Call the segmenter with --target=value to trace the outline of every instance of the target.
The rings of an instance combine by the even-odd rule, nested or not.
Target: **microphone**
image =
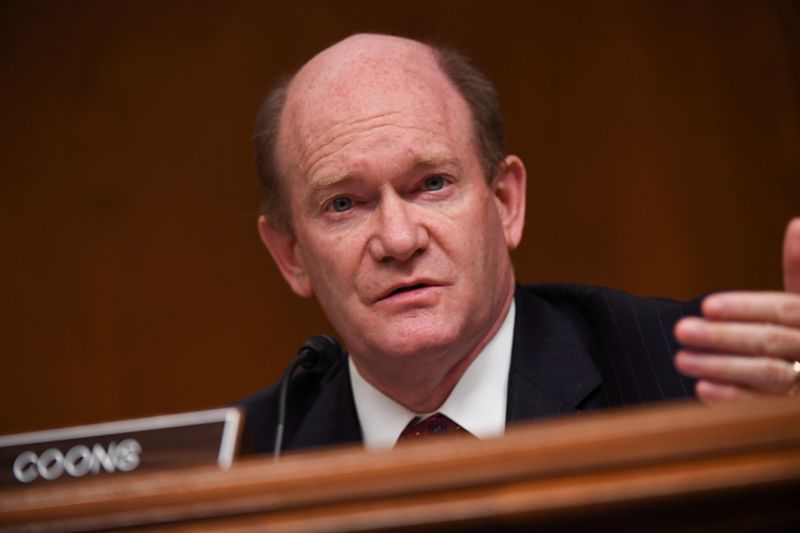
[[[302,366],[306,371],[314,373],[324,373],[331,369],[342,356],[343,352],[341,346],[333,337],[325,335],[314,335],[303,344],[296,356],[287,367],[281,381],[279,396],[278,425],[277,423],[273,457],[276,462],[279,458],[282,448],[285,423],[285,415],[288,390],[292,375],[298,366]]]
[[[307,340],[300,349],[297,356],[302,358],[301,365],[305,370],[315,373],[324,373],[332,368],[342,355],[342,349],[339,343],[333,337],[326,335],[314,335]]]

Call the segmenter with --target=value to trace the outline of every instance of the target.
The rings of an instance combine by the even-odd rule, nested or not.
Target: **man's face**
[[[435,68],[415,68],[375,75],[373,64],[368,75],[337,78],[325,70],[310,82],[299,75],[294,84],[307,83],[312,88],[287,102],[279,144],[279,159],[289,177],[285,190],[291,203],[294,237],[284,236],[285,252],[272,251],[294,291],[303,296],[315,295],[330,321],[341,335],[359,367],[382,364],[397,359],[426,357],[428,361],[458,353],[465,355],[499,324],[513,288],[513,274],[507,250],[517,244],[503,221],[503,203],[484,177],[475,147],[470,116],[466,103]]]

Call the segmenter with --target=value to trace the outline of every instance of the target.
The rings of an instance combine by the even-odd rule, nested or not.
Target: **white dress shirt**
[[[470,365],[443,404],[436,412],[444,414],[470,433],[480,438],[502,436],[505,426],[508,382],[511,358],[515,310],[515,305],[512,299],[506,318],[496,334]],[[350,378],[365,448],[378,449],[392,448],[403,430],[412,418],[428,416],[433,413],[415,413],[387,396],[364,379],[351,358],[349,360]]]

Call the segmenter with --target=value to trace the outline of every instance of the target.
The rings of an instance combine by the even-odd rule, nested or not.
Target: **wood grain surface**
[[[154,0],[6,0],[0,3],[0,99],[4,124],[0,131],[0,406],[0,434],[222,406],[271,384],[308,335],[332,330],[313,302],[294,298],[259,242],[255,224],[258,196],[250,146],[252,121],[269,84],[330,44],[356,31],[392,32],[451,43],[473,57],[498,85],[511,151],[523,157],[530,175],[525,237],[514,259],[520,281],[572,281],[612,286],[641,294],[685,298],[724,288],[780,289],[780,246],[788,217],[800,214],[800,4],[786,0],[635,1],[411,0],[399,2],[300,0],[290,2]]]
[[[151,527],[196,530],[342,531],[403,530],[410,528],[476,530],[486,527],[524,530],[536,526],[583,529],[591,524],[618,524],[622,530],[720,527],[735,531],[800,525],[800,510],[792,503],[800,487],[800,401],[785,400],[720,408],[681,403],[654,408],[602,413],[569,419],[556,419],[513,429],[503,438],[484,441],[456,438],[444,444],[421,443],[383,452],[368,452],[356,447],[289,455],[276,464],[271,458],[245,460],[226,472],[204,467],[90,480],[72,485],[30,487],[0,492],[0,526],[48,531],[101,530],[123,527]]]

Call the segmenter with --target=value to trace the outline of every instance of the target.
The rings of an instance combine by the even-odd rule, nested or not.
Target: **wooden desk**
[[[471,531],[522,530],[541,527],[575,530],[601,526],[622,530],[706,530],[710,527],[728,530],[759,530],[800,525],[800,401],[788,400],[720,408],[680,404],[547,421],[513,428],[504,438],[485,441],[457,439],[447,443],[411,445],[389,452],[367,452],[355,447],[290,455],[275,463],[268,457],[243,460],[227,472],[210,467],[124,475],[49,486],[26,487],[0,492],[0,527],[10,530],[105,530],[124,527],[201,531],[222,529],[317,532],[418,529]]]

